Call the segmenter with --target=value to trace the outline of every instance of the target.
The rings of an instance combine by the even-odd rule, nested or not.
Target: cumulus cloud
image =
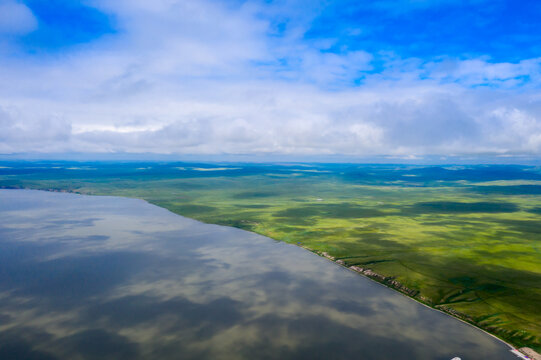
[[[6,109],[0,108],[0,140],[0,153],[9,153],[16,149],[26,149],[31,152],[61,152],[69,149],[68,145],[71,135],[71,127],[70,123],[60,118],[49,115],[42,117],[36,116],[32,114],[28,117],[27,113],[21,112],[19,108]]]
[[[374,155],[473,154],[539,154],[541,150],[541,100],[536,91],[539,85],[541,59],[526,59],[517,63],[496,63],[487,58],[456,59],[443,58],[427,61],[390,54],[344,49],[332,50],[336,40],[315,41],[305,38],[312,13],[290,25],[278,3],[269,5],[264,2],[222,3],[217,1],[129,0],[116,1],[92,0],[87,3],[114,17],[118,32],[54,56],[13,58],[0,58],[0,152],[140,152],[194,154],[344,154],[359,156]],[[277,30],[277,21],[286,23],[285,29]],[[295,6],[302,6],[302,1],[293,1]]]

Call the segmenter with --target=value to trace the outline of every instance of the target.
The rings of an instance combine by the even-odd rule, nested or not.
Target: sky
[[[211,156],[217,155],[374,157],[381,156],[400,159],[459,156],[471,158],[541,158],[541,2],[537,0],[309,0],[80,0],[0,0],[0,154],[35,153],[142,153]]]

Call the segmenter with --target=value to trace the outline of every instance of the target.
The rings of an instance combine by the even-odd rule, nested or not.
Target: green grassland
[[[348,266],[356,265],[386,277],[375,279],[395,288],[397,283],[411,296],[427,304],[451,313],[488,331],[517,346],[528,346],[541,351],[541,169],[534,167],[504,166],[431,167],[396,165],[364,166],[348,164],[287,164],[281,165],[153,163],[58,163],[0,162],[0,187],[73,191],[84,194],[121,196],[141,198],[179,214],[205,222],[237,227],[301,246],[320,253],[324,252]]]

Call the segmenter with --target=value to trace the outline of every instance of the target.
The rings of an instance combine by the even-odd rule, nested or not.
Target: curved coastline
[[[232,228],[265,237],[274,241],[298,247],[334,263],[339,266],[364,277],[397,293],[422,305],[427,308],[437,311],[481,331],[486,334],[504,344],[508,347],[511,352],[518,352],[526,357],[523,358],[534,360],[541,359],[541,355],[528,348],[532,353],[528,354],[520,348],[516,347],[498,336],[484,329],[468,319],[469,317],[456,311],[448,311],[446,307],[437,307],[431,304],[428,298],[425,303],[422,298],[415,298],[418,292],[408,288],[392,278],[381,275],[368,268],[362,268],[358,266],[348,266],[341,260],[335,258],[327,253],[311,249],[303,245],[281,241],[273,238],[266,235],[245,229],[198,220],[175,212],[167,208],[151,202],[145,199],[136,197],[117,195],[110,195],[90,194],[74,191],[67,189],[52,189],[24,187],[8,187],[0,186],[0,189],[13,190],[30,190],[72,194],[84,196],[92,196],[114,198],[122,198],[142,201],[150,205],[166,210],[172,214],[186,218],[199,223],[221,227]]]

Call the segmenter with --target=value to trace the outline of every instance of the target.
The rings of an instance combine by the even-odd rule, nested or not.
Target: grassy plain
[[[504,166],[429,167],[399,165],[305,164],[222,164],[146,163],[2,162],[0,166],[0,187],[72,191],[84,194],[121,196],[141,198],[179,214],[205,222],[237,227],[262,234],[278,240],[300,245],[317,252],[324,252],[347,265],[370,269],[386,278],[383,282],[391,286],[393,281],[400,283],[414,298],[463,318],[517,346],[528,346],[541,351],[541,169],[534,167]]]

